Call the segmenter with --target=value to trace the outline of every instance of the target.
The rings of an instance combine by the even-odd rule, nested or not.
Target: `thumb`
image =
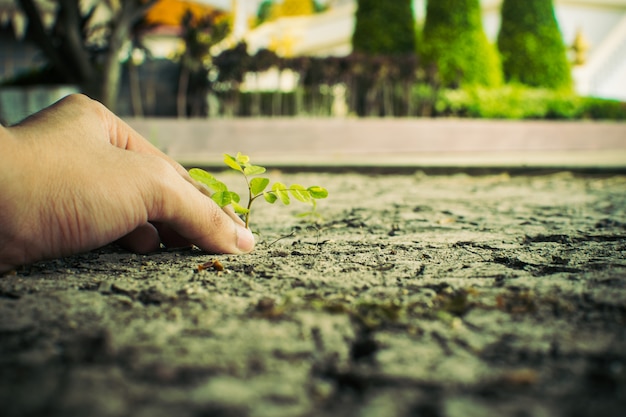
[[[152,222],[162,222],[183,238],[203,250],[213,253],[247,253],[253,250],[255,242],[254,237],[250,230],[244,227],[241,221],[236,221],[210,198],[201,193],[197,188],[178,174],[171,166],[167,165],[169,175],[162,177],[158,183],[156,192],[152,192],[147,195],[148,220]]]

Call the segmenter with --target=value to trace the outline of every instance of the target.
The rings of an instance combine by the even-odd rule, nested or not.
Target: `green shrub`
[[[396,0],[390,1],[368,0],[358,0],[355,28],[352,38],[353,51],[373,55],[379,54],[387,55],[416,53],[415,39],[415,26],[411,0]]]
[[[501,26],[497,41],[502,59],[505,81],[519,83],[534,87],[557,89],[572,89],[571,69],[567,59],[566,50],[554,13],[553,0],[503,0],[501,12]]]
[[[502,76],[499,57],[494,45],[489,42],[484,32],[482,25],[480,4],[478,0],[437,0],[427,2],[426,20],[424,24],[421,51],[425,61],[437,65],[442,84],[447,87],[455,87],[461,85],[473,85],[496,86],[501,84]]]
[[[435,89],[431,83],[416,83],[411,86],[410,96],[415,108],[412,114],[408,116],[413,116],[430,117],[435,115],[435,108],[438,98],[438,92],[436,88]]]
[[[270,19],[273,2],[272,0],[263,0],[259,5],[257,11],[257,24],[260,24]]]
[[[584,98],[582,102],[581,117],[592,119],[626,120],[626,102],[621,102],[621,101],[588,97],[589,98]]]
[[[480,87],[469,88],[460,90],[445,90],[439,96],[435,106],[437,115],[499,119],[578,119],[586,116],[586,99],[579,97],[572,93],[547,89],[528,88],[522,85],[511,84],[497,89],[488,89]]]

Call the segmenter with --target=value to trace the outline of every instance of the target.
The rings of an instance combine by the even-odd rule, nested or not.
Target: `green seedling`
[[[272,205],[277,201],[289,206],[292,196],[295,200],[312,205],[310,212],[303,213],[299,216],[307,216],[316,215],[317,200],[327,198],[328,192],[325,188],[318,186],[305,187],[299,184],[286,185],[280,182],[275,182],[270,186],[270,179],[259,175],[266,173],[266,168],[251,164],[249,156],[238,153],[235,157],[224,153],[224,163],[230,168],[241,173],[245,179],[248,191],[248,201],[246,206],[240,205],[241,197],[235,192],[229,190],[227,186],[205,170],[194,168],[189,171],[190,176],[195,180],[205,185],[212,191],[211,198],[221,207],[231,205],[237,213],[243,217],[247,228],[249,225],[252,203],[262,197],[266,201]]]

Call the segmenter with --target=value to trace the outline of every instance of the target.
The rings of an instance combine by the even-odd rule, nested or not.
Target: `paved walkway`
[[[618,170],[626,169],[626,123],[578,121],[574,122],[558,121],[493,121],[462,119],[269,119],[224,119],[208,120],[192,119],[181,121],[174,119],[128,119],[129,124],[173,157],[186,165],[207,166],[221,165],[221,154],[241,152],[252,155],[256,163],[278,167],[326,168],[359,167],[451,168],[470,167],[605,169]]]

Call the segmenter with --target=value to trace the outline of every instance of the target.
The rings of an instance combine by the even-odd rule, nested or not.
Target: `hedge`
[[[503,119],[548,119],[552,120],[595,119],[626,120],[626,103],[614,100],[578,96],[574,93],[560,90],[533,88],[517,84],[510,84],[501,88],[491,89],[477,87],[473,88],[441,91],[438,95],[434,111],[434,116],[446,116]]]

